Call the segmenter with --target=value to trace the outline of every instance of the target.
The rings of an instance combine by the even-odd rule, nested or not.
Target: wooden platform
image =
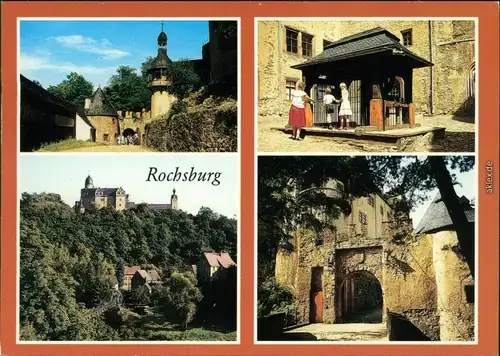
[[[428,133],[433,132],[437,138],[442,138],[445,134],[445,127],[417,127],[411,128],[407,127],[403,128],[397,128],[384,131],[376,131],[376,128],[368,126],[358,127],[354,129],[343,130],[337,129],[331,129],[312,126],[314,127],[306,127],[302,129],[307,135],[322,136],[336,138],[349,138],[362,140],[375,141],[398,144],[402,138],[422,136]],[[283,128],[279,128],[275,127],[270,129],[281,131],[285,133],[292,133],[292,126],[287,125]]]

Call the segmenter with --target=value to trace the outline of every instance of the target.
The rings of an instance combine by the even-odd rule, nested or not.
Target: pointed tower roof
[[[158,48],[158,52],[157,56],[151,64],[147,71],[151,71],[157,69],[162,69],[167,68],[170,63],[173,61],[168,57],[167,52],[167,36],[163,29],[163,23],[162,21],[161,31],[157,39]]]
[[[426,234],[449,230],[454,230],[453,224],[447,208],[443,201],[439,192],[438,193],[428,208],[417,227],[415,230],[415,234]],[[468,200],[464,197],[460,198],[464,206],[465,214],[469,223],[475,223],[475,210],[469,205],[464,202],[465,200],[468,204]]]
[[[116,117],[118,116],[116,111],[111,103],[107,98],[103,90],[99,87],[95,92],[92,98],[89,108],[86,112],[87,116],[112,116]]]

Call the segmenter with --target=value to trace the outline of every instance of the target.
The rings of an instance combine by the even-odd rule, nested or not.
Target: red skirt
[[[289,114],[289,125],[296,128],[300,128],[304,127],[306,123],[305,116],[305,112],[304,108],[298,108],[292,105],[291,106]]]

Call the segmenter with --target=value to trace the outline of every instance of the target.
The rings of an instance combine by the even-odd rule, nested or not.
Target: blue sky
[[[39,81],[45,88],[50,85],[56,85],[66,78],[67,74],[73,71],[83,75],[96,86],[105,86],[110,76],[114,74],[118,66],[123,65],[131,66],[139,70],[143,61],[149,56],[157,56],[157,37],[161,30],[161,20],[149,21],[42,21],[32,21],[22,20],[20,24],[20,72],[30,79]],[[168,36],[167,53],[172,60],[187,59],[200,59],[202,55],[202,46],[209,40],[208,27],[208,21],[164,21],[164,31]]]
[[[59,194],[66,203],[71,206],[80,198],[80,191],[84,186],[85,179],[90,173],[95,187],[108,188],[122,187],[129,195],[129,199],[136,203],[169,203],[173,188],[176,189],[180,209],[196,215],[202,205],[228,217],[238,216],[240,201],[238,156],[233,154],[201,155],[135,154],[63,154],[21,154],[20,163],[20,176],[19,199],[23,192],[34,193],[48,192]],[[191,167],[194,167],[194,172],[220,172],[219,185],[212,185],[212,181],[196,182],[146,182],[151,167],[156,167],[158,172],[173,173],[178,166],[180,172],[191,172]]]
[[[451,172],[456,174],[456,179],[459,184],[454,186],[456,192],[459,197],[464,196],[470,200],[476,200],[476,192],[477,188],[476,177],[477,173],[476,168],[468,172],[461,173],[457,170],[450,169]],[[438,193],[438,189],[435,189],[427,193],[428,200],[423,203],[415,208],[410,214],[413,224],[415,229],[419,223],[430,205],[432,201]]]

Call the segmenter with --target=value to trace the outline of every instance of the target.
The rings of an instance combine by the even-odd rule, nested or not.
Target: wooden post
[[[415,107],[413,103],[410,103],[409,106],[408,111],[409,109],[409,124],[410,128],[416,127],[415,126]]]
[[[383,104],[383,100],[381,99],[371,99],[370,102],[370,119],[369,117],[370,126],[376,126],[378,131],[383,131],[384,129],[384,125]]]

